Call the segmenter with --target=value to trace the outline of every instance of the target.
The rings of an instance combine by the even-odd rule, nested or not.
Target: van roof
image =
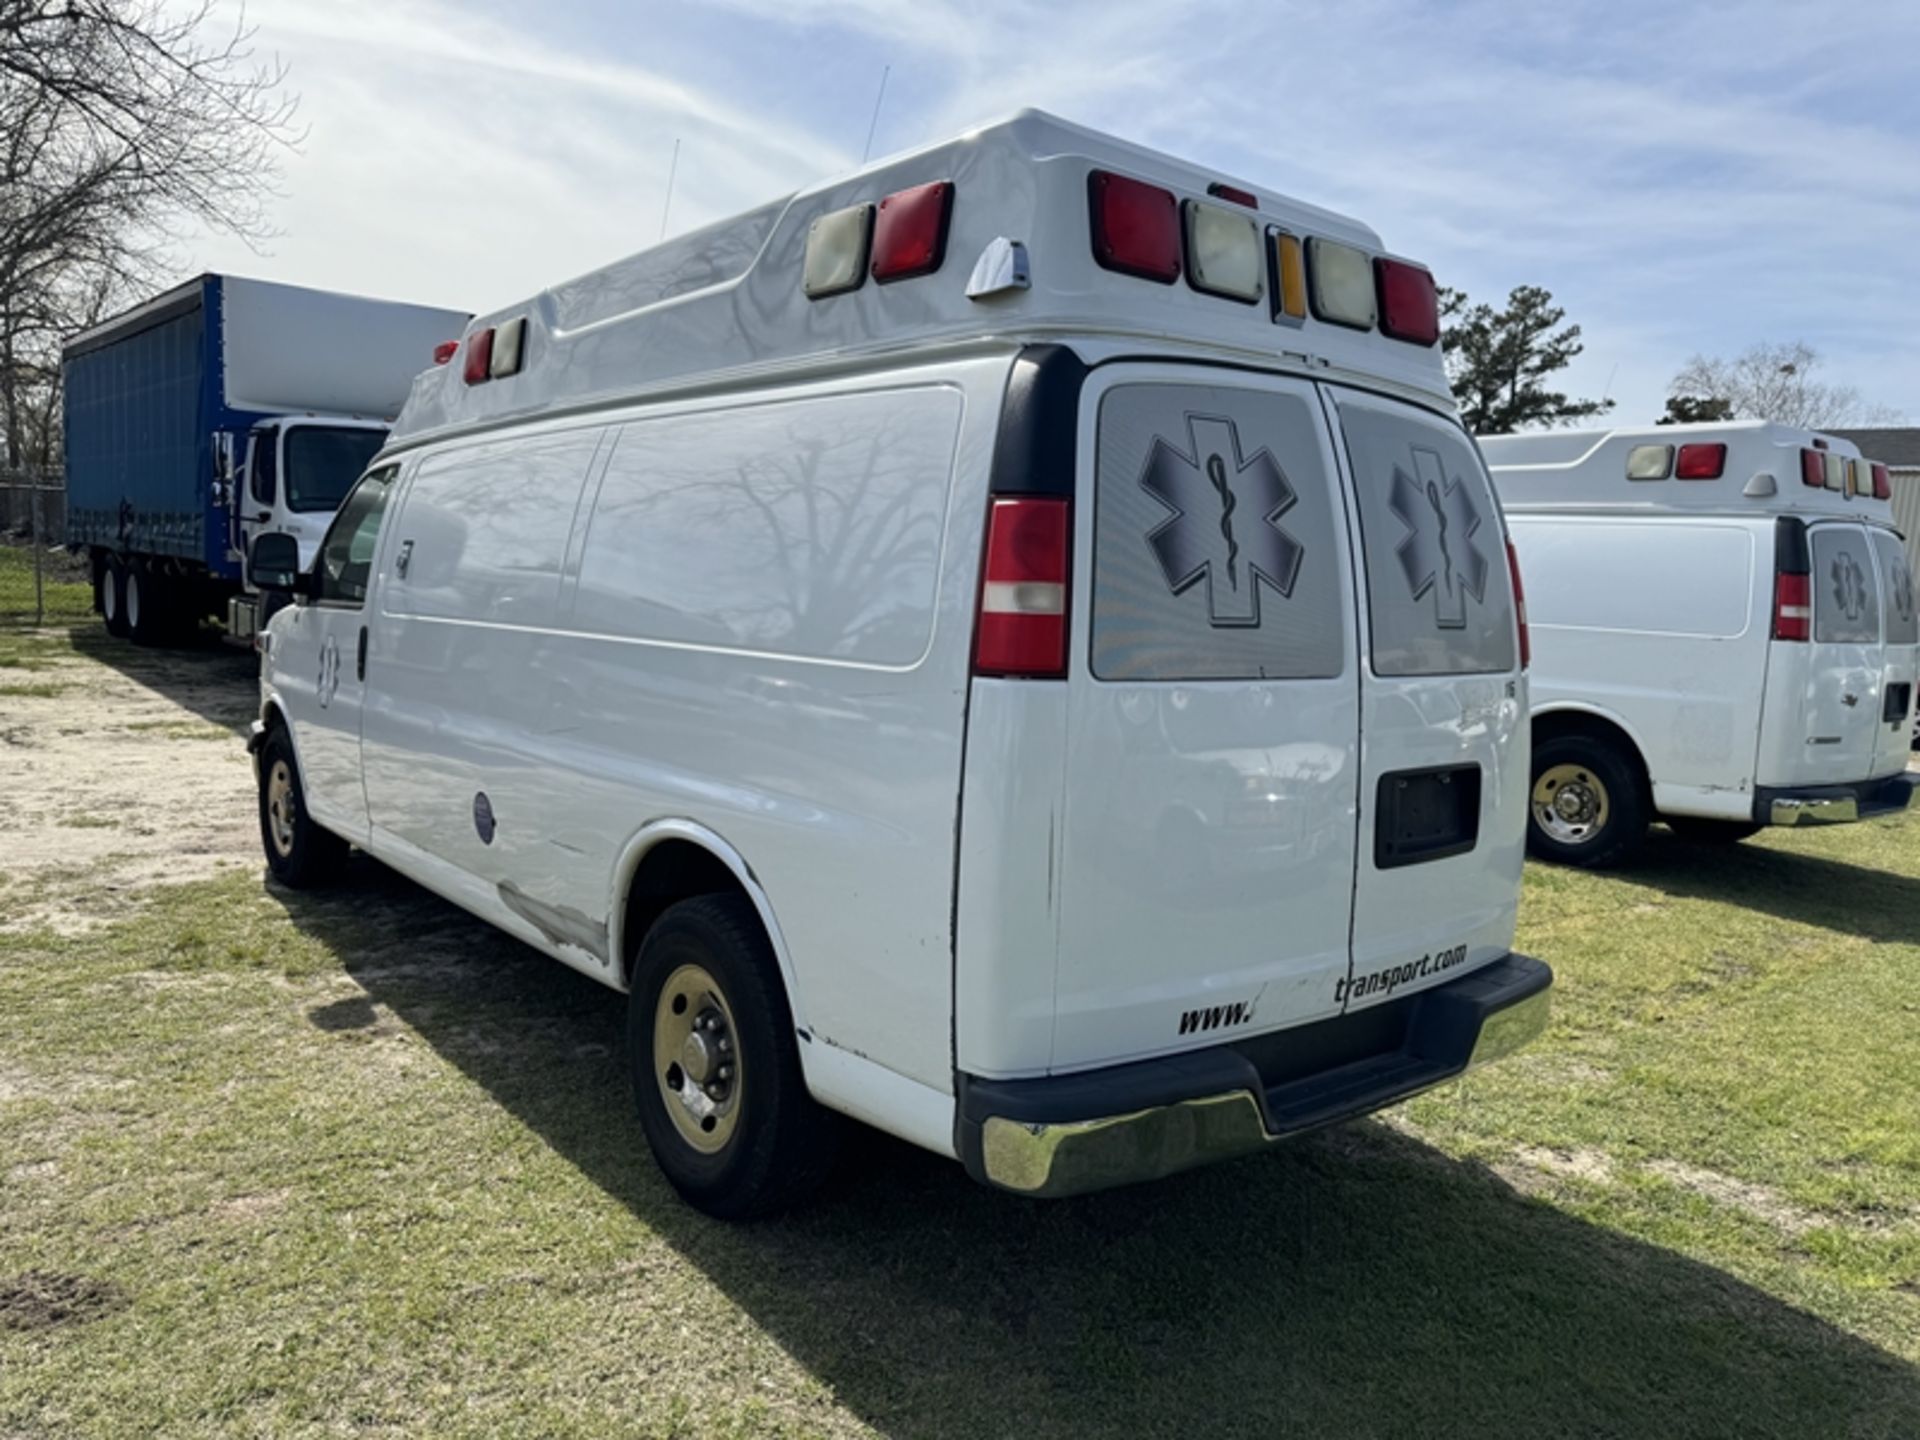
[[[1450,410],[1452,406],[1439,349],[1313,318],[1276,323],[1265,299],[1252,304],[1100,268],[1091,252],[1089,172],[1106,168],[1205,204],[1224,187],[1243,193],[1261,224],[1382,254],[1378,235],[1350,219],[1034,111],[874,164],[661,244],[472,321],[454,360],[420,374],[394,432],[396,441],[418,440],[554,412],[587,409],[652,393],[714,389],[797,368],[963,343],[1077,337],[1149,344],[1160,354],[1183,350],[1377,382]],[[954,183],[945,258],[934,273],[809,300],[801,282],[810,226],[822,216],[942,179]],[[976,299],[967,294],[976,262],[999,239],[1024,245],[1031,284]],[[462,374],[477,335],[524,320],[518,371],[468,384]]]
[[[1756,420],[1696,424],[1557,431],[1477,437],[1504,509],[1511,511],[1589,511],[1841,514],[1893,524],[1890,502],[1872,497],[1870,464],[1851,441],[1834,435]],[[1725,445],[1725,459],[1716,477],[1677,479],[1682,447]],[[1803,481],[1803,452],[1817,453],[1824,483],[1818,488]]]

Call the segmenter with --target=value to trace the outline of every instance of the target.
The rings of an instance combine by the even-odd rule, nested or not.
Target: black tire
[[[753,906],[741,895],[709,895],[682,901],[669,908],[638,943],[629,998],[628,1047],[633,1089],[642,1127],[661,1171],[687,1202],[717,1219],[746,1219],[786,1210],[810,1196],[830,1173],[839,1145],[843,1122],[809,1095],[800,1065],[799,1042],[772,948]],[[667,983],[694,969],[711,978],[728,1017],[720,1032],[736,1065],[738,1111],[715,1151],[703,1152],[681,1130],[693,1112],[676,1121],[665,1086],[689,1084],[676,1055],[655,1055],[655,1035],[666,1014],[686,1014],[686,994],[665,995]]]
[[[141,565],[133,564],[125,568],[122,593],[126,633],[135,645],[155,648],[170,643],[174,634],[173,606],[175,599],[172,583]]]
[[[125,612],[125,590],[126,566],[118,557],[109,556],[102,565],[100,595],[100,610],[106,630],[113,636],[124,637],[128,634]]]
[[[348,842],[319,826],[309,815],[292,743],[283,727],[270,731],[259,755],[259,818],[263,848],[271,874],[291,889],[314,889],[336,879],[351,852]],[[284,778],[286,789],[278,789]],[[278,773],[284,765],[284,777]]]
[[[1624,863],[1644,841],[1650,819],[1650,807],[1644,775],[1638,759],[1602,735],[1576,734],[1559,735],[1535,744],[1529,792],[1528,849],[1536,858],[1582,868],[1601,869]],[[1571,817],[1559,808],[1564,801],[1576,801]]]
[[[1662,818],[1676,836],[1690,843],[1713,845],[1730,845],[1749,839],[1766,827],[1758,823],[1749,821],[1733,821],[1694,817],[1668,816]]]

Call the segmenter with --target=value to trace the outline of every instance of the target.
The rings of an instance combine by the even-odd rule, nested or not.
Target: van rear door
[[[1510,952],[1523,854],[1528,762],[1527,698],[1518,650],[1517,616],[1501,515],[1481,459],[1460,427],[1420,409],[1369,394],[1328,387],[1329,410],[1340,428],[1365,572],[1360,690],[1362,740],[1352,979],[1343,997],[1350,1010],[1439,984]]]
[[[1896,773],[1905,768],[1911,757],[1915,688],[1920,668],[1920,616],[1916,612],[1915,584],[1910,562],[1899,537],[1891,531],[1875,528],[1868,530],[1870,544],[1879,567],[1884,644],[1881,722],[1878,726],[1872,777]]]
[[[1172,365],[1103,366],[1087,380],[1080,419],[1075,615],[1086,616],[1069,678],[1053,1067],[1059,1071],[1193,1048],[1337,1014],[1348,974],[1357,794],[1358,698],[1354,569],[1329,429],[1311,383]]]
[[[1830,522],[1808,525],[1812,622],[1805,701],[1806,739],[1803,770],[1794,779],[1807,784],[1855,783],[1872,775],[1882,712],[1885,658],[1881,633],[1882,602],[1873,552],[1865,530],[1857,524]]]

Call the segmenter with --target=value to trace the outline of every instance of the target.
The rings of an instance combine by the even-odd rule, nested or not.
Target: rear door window
[[[1401,409],[1388,409],[1360,397],[1341,397],[1338,407],[1353,476],[1366,565],[1373,668],[1381,676],[1499,673],[1516,667],[1517,630],[1503,567],[1504,534],[1493,493],[1475,451],[1457,427]]]
[[[1341,675],[1349,645],[1341,601],[1342,555],[1336,540],[1334,500],[1323,418],[1304,396],[1231,386],[1143,383],[1115,386],[1099,406],[1091,644],[1091,672],[1101,680],[1154,681],[1329,678]]]
[[[1814,639],[1816,643],[1871,644],[1879,642],[1881,604],[1875,570],[1865,531],[1850,525],[1824,525],[1813,528],[1810,535],[1814,613]]]
[[[1912,645],[1920,642],[1920,614],[1916,610],[1915,584],[1911,564],[1903,546],[1897,537],[1884,531],[1874,531],[1871,537],[1873,546],[1878,554],[1886,591],[1884,611],[1886,624],[1886,643],[1893,645]]]

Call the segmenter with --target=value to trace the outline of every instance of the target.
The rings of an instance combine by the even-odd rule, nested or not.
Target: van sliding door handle
[[[363,625],[359,631],[357,651],[357,680],[364,682],[366,670],[366,663],[368,643],[368,628]]]

